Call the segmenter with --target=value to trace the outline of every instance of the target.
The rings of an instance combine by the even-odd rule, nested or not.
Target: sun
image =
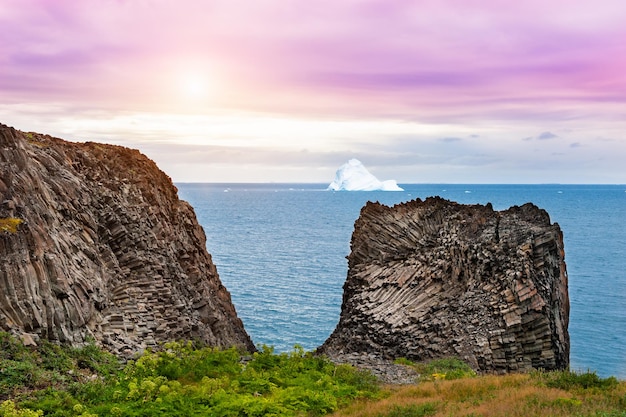
[[[185,73],[180,76],[179,86],[181,94],[186,98],[192,100],[206,99],[210,92],[210,85],[208,76],[198,73]]]

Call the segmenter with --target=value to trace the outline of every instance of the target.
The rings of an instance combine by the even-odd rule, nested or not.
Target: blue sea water
[[[290,351],[296,343],[308,350],[316,348],[329,336],[338,322],[342,298],[342,287],[347,274],[347,262],[353,225],[365,203],[370,200],[390,205],[414,199],[437,195],[461,203],[492,203],[496,211],[531,202],[548,211],[553,222],[559,223],[564,234],[566,261],[569,278],[570,310],[571,368],[577,370],[592,370],[605,377],[611,375],[626,380],[626,185],[473,185],[423,184],[401,185],[405,192],[333,192],[325,190],[327,184],[202,184],[178,183],[180,198],[191,203],[207,235],[207,248],[212,255],[223,283],[229,290],[238,313],[256,345],[273,345],[277,351]]]

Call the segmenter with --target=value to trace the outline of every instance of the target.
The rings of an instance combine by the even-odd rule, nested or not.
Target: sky
[[[154,160],[176,182],[331,182],[337,168],[351,158],[358,158],[379,180],[394,179],[402,183],[626,183],[626,3],[622,0],[528,0],[511,2],[496,0],[244,0],[0,0],[0,122],[21,130],[46,133],[72,141],[99,141],[136,148]]]

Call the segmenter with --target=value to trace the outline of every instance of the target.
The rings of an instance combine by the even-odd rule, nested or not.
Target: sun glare
[[[205,98],[208,96],[210,87],[207,77],[197,73],[188,73],[182,75],[180,79],[180,86],[182,95],[186,98],[189,99],[197,100]]]

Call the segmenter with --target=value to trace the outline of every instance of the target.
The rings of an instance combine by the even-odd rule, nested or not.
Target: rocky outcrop
[[[435,197],[389,207],[376,203],[368,203],[362,210],[352,237],[348,276],[344,286],[343,304],[339,324],[319,351],[332,357],[360,353],[374,354],[387,359],[403,357],[418,361],[454,356],[466,361],[479,371],[500,373],[534,368],[563,369],[569,364],[569,337],[568,333],[569,299],[562,233],[558,224],[551,224],[548,213],[531,204],[495,212],[490,204],[466,206]]]
[[[127,354],[171,340],[193,339],[215,346],[238,346],[252,351],[254,347],[234,309],[229,293],[221,283],[217,271],[205,247],[206,237],[190,205],[178,199],[176,189],[169,178],[149,159],[137,151],[118,146],[93,143],[71,143],[45,135],[21,132],[0,124],[0,224],[7,224],[0,232],[0,329],[21,335],[28,340],[42,338],[78,345],[92,338],[115,353]]]

